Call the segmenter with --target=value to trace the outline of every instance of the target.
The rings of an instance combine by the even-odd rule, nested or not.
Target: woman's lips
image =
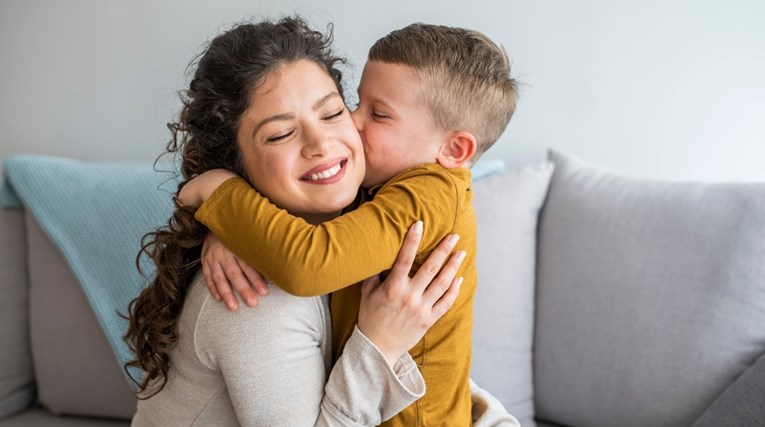
[[[345,172],[345,167],[347,163],[347,158],[340,158],[314,168],[309,171],[300,178],[301,181],[319,184],[327,184],[335,182],[342,178]]]

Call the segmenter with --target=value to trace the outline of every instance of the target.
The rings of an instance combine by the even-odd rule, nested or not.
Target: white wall
[[[62,155],[89,160],[153,160],[162,150],[169,134],[164,126],[179,106],[174,91],[185,86],[184,68],[203,42],[229,23],[253,15],[278,15],[298,11],[319,26],[335,22],[337,49],[350,57],[355,65],[354,85],[369,46],[388,31],[415,21],[464,26],[481,30],[505,46],[513,59],[515,73],[524,83],[520,105],[505,135],[486,157],[502,157],[512,165],[543,159],[546,147],[554,147],[623,173],[648,177],[702,180],[765,180],[765,2],[758,0],[703,1],[661,0],[437,1],[390,0],[383,2],[324,0],[238,0],[195,2],[178,0],[92,1],[2,0],[0,10],[0,160],[17,153]]]

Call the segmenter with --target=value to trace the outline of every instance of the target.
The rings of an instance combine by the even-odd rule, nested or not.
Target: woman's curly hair
[[[210,169],[225,168],[245,176],[236,136],[241,116],[249,107],[253,91],[269,73],[284,65],[303,60],[312,61],[329,72],[342,96],[340,65],[346,62],[332,51],[332,26],[328,26],[326,34],[313,30],[301,17],[288,17],[275,22],[266,20],[255,23],[241,23],[215,37],[189,67],[195,70],[188,89],[180,92],[182,107],[177,121],[167,124],[172,136],[162,156],[169,154],[180,158],[180,172],[182,176],[178,191],[192,178]],[[149,285],[129,304],[129,326],[125,339],[136,357],[124,366],[130,376],[130,367],[142,370],[141,379],[132,378],[138,386],[138,398],[145,399],[156,394],[165,387],[169,366],[169,353],[176,344],[178,321],[189,284],[199,268],[201,248],[208,230],[194,219],[194,211],[180,206],[176,201],[174,211],[166,226],[143,236],[138,259],[146,254],[156,266],[156,271]]]

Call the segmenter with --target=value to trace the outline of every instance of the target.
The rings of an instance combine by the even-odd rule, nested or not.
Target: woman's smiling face
[[[274,203],[294,215],[304,217],[310,222],[317,223],[334,217],[354,200],[365,173],[365,164],[362,144],[358,133],[333,80],[325,70],[309,60],[302,60],[279,67],[268,75],[253,91],[250,106],[241,117],[237,137],[247,177],[253,186]]]

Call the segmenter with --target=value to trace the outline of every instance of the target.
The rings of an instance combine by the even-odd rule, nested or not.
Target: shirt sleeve
[[[327,417],[324,421],[327,426],[336,425],[337,419],[350,418],[363,425],[377,425],[391,418],[423,396],[425,392],[425,381],[410,354],[405,352],[391,368],[381,351],[356,327],[347,343],[342,354],[335,364],[325,389],[325,398],[322,402],[322,416]]]
[[[363,204],[355,210],[319,225],[312,225],[272,204],[241,178],[232,178],[221,185],[196,213],[196,218],[216,234],[227,247],[282,289],[294,295],[305,296],[322,295],[348,286],[390,268],[395,260],[407,230],[417,220],[424,221],[424,232],[419,252],[430,251],[453,229],[461,198],[454,177],[444,170],[421,168],[404,174],[381,188],[372,201]]]
[[[521,427],[517,419],[507,412],[501,402],[487,391],[481,388],[471,379],[470,381],[473,419],[473,427]]]

